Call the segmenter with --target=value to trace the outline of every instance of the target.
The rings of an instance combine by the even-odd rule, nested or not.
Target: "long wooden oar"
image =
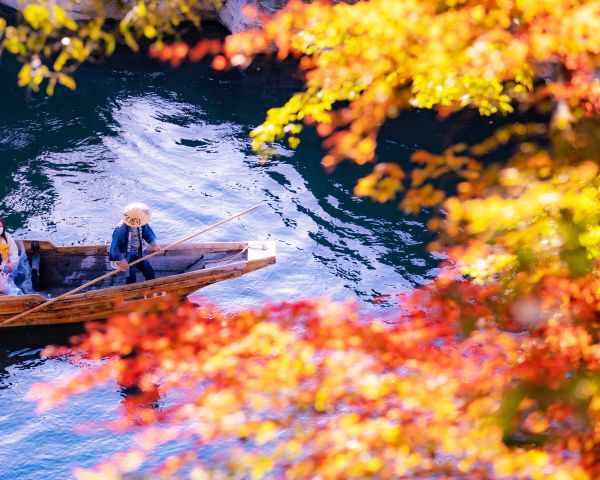
[[[122,271],[118,269],[107,273],[76,288],[70,291],[49,300],[39,305],[17,315],[0,322],[1,327],[34,312],[42,309],[61,299],[78,292],[92,285]],[[254,210],[262,205],[258,204],[252,207],[227,218],[207,227],[197,231],[188,236],[177,241],[163,248],[162,251],[166,251],[175,246],[190,240],[200,235],[218,227],[228,222]],[[130,263],[129,267],[135,265],[160,253],[159,251],[155,251]]]

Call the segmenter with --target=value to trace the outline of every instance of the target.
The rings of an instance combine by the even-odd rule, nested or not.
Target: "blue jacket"
[[[130,248],[129,228],[125,223],[120,223],[114,230],[109,251],[109,261],[115,261],[129,258]],[[156,236],[148,224],[147,224],[140,228],[142,238],[149,244],[156,240]]]

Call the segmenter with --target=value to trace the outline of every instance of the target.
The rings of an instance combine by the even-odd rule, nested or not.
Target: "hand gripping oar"
[[[63,298],[76,293],[92,285],[121,272],[121,270],[114,270],[84,284],[70,291],[49,300],[39,305],[17,315],[0,322],[0,326],[3,326],[36,311],[40,310]],[[166,251],[175,246],[180,244],[218,227],[228,222],[254,210],[262,205],[258,204],[252,207],[227,218],[207,227],[197,231],[188,236],[177,241],[163,248],[162,251]],[[135,265],[160,253],[159,251],[155,251],[130,263],[129,267]]]

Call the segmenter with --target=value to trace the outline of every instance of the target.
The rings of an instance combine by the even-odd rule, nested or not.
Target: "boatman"
[[[127,205],[122,212],[122,220],[114,230],[109,251],[109,258],[113,267],[122,271],[130,270],[126,279],[127,284],[135,283],[138,269],[147,281],[155,278],[155,271],[147,260],[130,267],[129,264],[146,255],[145,244],[149,244],[160,253],[164,250],[156,243],[156,236],[149,225],[151,214],[150,208],[144,203],[137,202]]]

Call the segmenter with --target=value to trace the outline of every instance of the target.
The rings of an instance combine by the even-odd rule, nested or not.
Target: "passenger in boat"
[[[12,275],[18,265],[19,259],[19,255],[18,248],[13,238],[6,230],[6,224],[3,218],[0,217],[0,294],[7,294],[11,295],[20,293],[12,280]]]
[[[131,284],[136,282],[136,276],[138,269],[147,281],[155,278],[155,273],[150,263],[146,260],[131,267],[128,265],[147,254],[143,245],[148,244],[161,253],[163,249],[156,243],[156,236],[149,225],[151,214],[150,208],[143,203],[138,202],[127,205],[123,210],[122,220],[114,230],[109,252],[109,257],[112,267],[124,271],[129,270],[126,283]]]

